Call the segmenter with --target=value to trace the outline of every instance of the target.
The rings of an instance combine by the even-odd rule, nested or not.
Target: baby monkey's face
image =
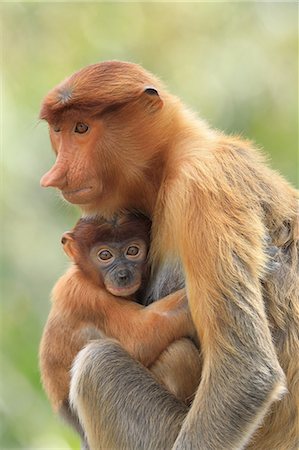
[[[141,286],[146,269],[146,264],[148,249],[146,243],[141,239],[133,239],[120,242],[98,242],[91,250],[90,255],[92,262],[98,271],[102,278],[106,289],[112,294],[117,296],[126,297],[131,295],[138,291]]]

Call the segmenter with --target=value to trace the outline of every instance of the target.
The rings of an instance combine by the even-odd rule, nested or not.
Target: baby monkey
[[[150,231],[151,223],[149,219],[141,214],[125,213],[119,214],[109,221],[100,217],[84,219],[80,219],[72,231],[64,233],[61,240],[65,252],[87,278],[93,283],[114,296],[127,297],[140,303],[142,299],[142,292],[146,286],[149,274],[147,258],[150,242]]]
[[[150,270],[148,262],[151,223],[148,218],[140,214],[126,212],[118,214],[109,221],[101,217],[81,218],[71,232],[64,233],[61,240],[64,250],[74,264],[57,282],[52,293],[52,307],[43,334],[40,347],[40,366],[43,385],[54,409],[60,413],[79,433],[84,440],[84,434],[76,416],[71,410],[68,402],[71,366],[76,354],[91,340],[106,337],[117,339],[124,348],[135,358],[150,369],[154,377],[178,398],[188,403],[196,390],[200,380],[201,365],[198,350],[190,339],[180,339],[186,336],[193,336],[194,331],[183,290],[172,293],[162,300],[145,307],[141,303],[149,280]],[[161,323],[164,329],[163,336],[157,336],[156,323]]]

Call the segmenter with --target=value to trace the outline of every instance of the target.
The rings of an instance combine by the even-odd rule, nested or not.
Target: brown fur
[[[162,383],[182,400],[188,403],[200,382],[200,363],[198,351],[189,339],[175,341],[158,357],[162,350],[175,339],[185,335],[193,326],[188,320],[188,313],[181,300],[182,294],[176,294],[170,301],[174,301],[180,309],[176,313],[177,329],[173,328],[172,320],[170,331],[156,337],[155,326],[161,319],[165,328],[169,321],[167,314],[167,300],[164,305],[158,304],[147,307],[148,317],[141,315],[142,307],[124,298],[113,296],[106,288],[101,274],[91,259],[90,252],[94,245],[105,242],[120,244],[124,241],[140,238],[149,248],[149,219],[124,212],[109,222],[101,218],[81,219],[72,231],[64,234],[62,241],[66,252],[75,264],[56,284],[52,292],[53,305],[43,335],[40,348],[40,365],[43,384],[53,406],[64,417],[84,436],[76,419],[69,409],[68,400],[71,367],[74,357],[90,340],[99,339],[108,336],[118,339],[129,352],[146,365],[152,364],[151,370],[158,381]],[[192,372],[191,378],[186,376],[186,372],[178,373],[174,376],[173,372],[177,372],[178,361],[187,372]],[[140,339],[145,332],[150,342],[146,345],[144,339]],[[140,266],[147,275],[146,266]],[[137,346],[139,338],[142,346]],[[191,360],[190,353],[194,356]]]
[[[263,158],[249,142],[214,131],[184,107],[179,100],[169,94],[160,82],[137,65],[118,62],[106,62],[83,69],[52,90],[42,104],[41,117],[49,122],[51,139],[57,158],[55,165],[42,179],[42,185],[58,187],[68,201],[80,205],[85,213],[101,213],[108,217],[118,209],[135,208],[149,215],[153,220],[152,255],[154,270],[158,271],[164,260],[179,258],[183,266],[191,313],[199,336],[203,355],[202,379],[192,406],[177,438],[174,448],[239,449],[247,446],[257,449],[294,450],[298,445],[298,357],[299,342],[298,279],[298,198],[296,191],[276,173],[268,168]],[[89,379],[81,366],[81,373],[75,372],[74,398],[82,414],[84,425],[94,433],[102,419],[97,398],[80,397],[80,390],[88,378],[91,392],[98,378]],[[134,439],[146,448],[154,448],[156,442],[167,442],[167,436],[157,436],[158,421],[168,423],[174,413],[158,404],[162,412],[156,419],[155,404],[148,398],[144,419],[148,413],[151,426],[134,428]],[[123,412],[121,423],[115,419],[112,439],[129,439],[121,430],[128,425],[128,410],[119,399],[117,407],[110,403],[110,414]],[[277,247],[274,271],[266,275],[271,262],[267,252],[268,245]],[[87,367],[98,367],[98,362],[87,349],[81,356]],[[89,125],[88,134],[78,134],[73,131],[77,121]],[[113,387],[126,399],[128,387],[120,382]],[[88,435],[96,449],[101,448],[100,438]],[[150,397],[146,375],[140,387]],[[280,402],[274,403],[287,386],[288,392]],[[180,412],[174,427],[182,423]],[[53,123],[60,128],[60,132],[54,132]],[[140,400],[136,392],[136,409]],[[157,90],[147,91],[149,85]],[[96,409],[97,415],[88,414]],[[164,434],[170,431],[166,425]]]

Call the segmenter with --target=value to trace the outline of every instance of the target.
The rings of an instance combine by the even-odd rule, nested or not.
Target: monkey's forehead
[[[131,63],[119,61],[107,61],[88,66],[76,72],[50,91],[42,103],[40,114],[40,118],[50,121],[54,120],[53,113],[57,114],[67,108],[103,108],[109,104],[127,102],[134,99],[141,94],[146,86],[153,85],[160,89],[162,83],[155,77],[138,65]]]
[[[114,226],[106,222],[99,224],[89,222],[91,221],[80,220],[72,231],[72,234],[75,240],[84,247],[88,249],[94,246],[98,243],[119,243],[120,245],[125,242],[139,239],[149,245],[150,239],[150,221],[142,221],[138,220],[131,221],[129,220],[119,225]]]
[[[88,240],[93,241],[105,240],[115,241],[130,239],[136,237],[144,238],[149,236],[151,227],[151,220],[142,214],[134,211],[120,211],[108,219],[101,216],[84,217],[79,220],[73,230],[73,233],[77,238],[84,237]]]
[[[81,234],[79,237],[75,235],[75,239],[80,242],[85,246],[90,248],[97,246],[106,245],[117,248],[121,249],[127,246],[131,243],[138,243],[142,242],[149,247],[150,238],[150,234],[145,231],[139,231],[134,233],[130,232],[108,233],[102,232],[91,234]]]

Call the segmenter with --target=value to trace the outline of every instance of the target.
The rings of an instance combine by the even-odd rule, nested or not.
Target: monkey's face
[[[56,161],[54,165],[41,179],[41,185],[45,187],[50,186],[58,188],[61,192],[64,198],[71,203],[80,204],[92,203],[94,199],[101,197],[103,189],[103,179],[99,178],[97,168],[99,163],[97,153],[97,145],[100,137],[103,133],[102,121],[89,118],[88,119],[78,114],[73,114],[69,117],[65,117],[56,123],[49,126],[50,140],[56,156]]]
[[[114,243],[99,243],[92,248],[90,255],[93,263],[103,281],[106,288],[110,293],[117,296],[126,297],[131,295],[138,291],[141,286],[146,267],[147,247],[145,242],[140,239],[136,239],[128,241]]]
[[[122,195],[126,190],[127,181],[132,179],[132,175],[141,174],[138,169],[137,156],[130,152],[140,146],[136,144],[136,135],[131,131],[130,135],[124,132],[125,124],[123,119],[121,127],[115,125],[118,116],[115,111],[112,118],[99,118],[95,119],[84,115],[71,115],[62,119],[54,125],[50,125],[49,131],[51,143],[56,155],[56,161],[54,165],[41,179],[41,186],[46,187],[51,186],[59,189],[65,200],[71,203],[83,205],[104,203],[106,199],[111,204],[111,193],[119,191]],[[125,194],[126,198],[130,194]]]

